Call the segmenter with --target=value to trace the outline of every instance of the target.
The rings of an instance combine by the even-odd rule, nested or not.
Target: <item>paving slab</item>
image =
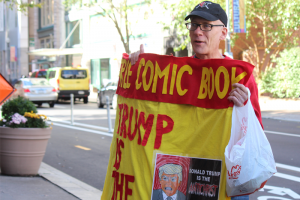
[[[85,200],[99,200],[101,197],[102,193],[103,192],[81,181],[62,172],[42,162],[41,166],[38,173],[39,175],[48,180],[52,183],[59,186],[59,187],[77,197],[80,199]]]
[[[265,96],[261,96],[259,99],[260,106],[262,115],[263,118],[267,118],[283,120],[300,122],[300,99],[278,99]]]
[[[54,200],[99,200],[103,192],[83,182],[60,171],[42,162],[40,168],[38,172],[38,176],[27,177],[13,176],[8,176],[2,175],[0,170],[0,200],[41,200],[45,199]]]
[[[48,181],[41,177],[24,177],[8,176],[0,175],[0,199],[3,200],[42,200],[46,199],[51,200],[77,200],[80,199],[76,197],[57,186]]]

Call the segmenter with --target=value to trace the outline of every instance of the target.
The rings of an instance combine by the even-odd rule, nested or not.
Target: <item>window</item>
[[[44,48],[45,44],[45,42],[42,38],[42,40],[40,40],[40,44],[41,48]]]
[[[54,5],[54,0],[41,0],[42,5],[41,10],[41,26],[43,27],[51,25],[54,23],[54,9],[53,11]]]
[[[67,47],[73,47],[75,45],[80,45],[81,43],[81,35],[80,31],[81,27],[81,23],[80,22],[73,32],[67,43]],[[71,22],[68,22],[66,26],[66,28],[67,34],[71,34],[70,33],[73,29],[77,23],[79,21],[75,21]]]
[[[51,78],[55,78],[56,71],[50,71],[49,76],[49,80]]]
[[[87,73],[86,70],[62,70],[61,75],[62,78],[65,79],[83,79],[87,77]]]
[[[38,76],[38,78],[46,78],[46,75],[47,71],[39,71]]]
[[[54,42],[52,38],[53,37],[48,37],[40,39],[40,48],[53,48],[54,46]]]
[[[35,73],[32,73],[31,77],[36,77],[36,73],[38,72],[33,72]]]
[[[47,81],[47,80],[36,79],[32,79],[30,80],[24,80],[23,82],[25,87],[26,86],[39,86],[41,85],[46,86],[50,86],[50,85]]]

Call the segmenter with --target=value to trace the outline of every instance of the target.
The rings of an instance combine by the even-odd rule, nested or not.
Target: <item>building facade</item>
[[[79,29],[74,31],[72,41],[71,38],[68,47],[73,48],[79,46],[83,49],[83,53],[81,57],[81,66],[89,68],[91,73],[91,84],[95,91],[104,86],[107,80],[118,80],[119,68],[121,64],[122,54],[126,52],[120,36],[113,21],[107,16],[99,14],[99,9],[92,9],[75,6],[66,14],[67,34],[72,32],[72,28],[76,23],[80,23]],[[130,23],[130,34],[129,47],[132,52],[139,50],[140,44],[144,44],[145,51],[148,52],[165,55],[170,55],[175,43],[169,42],[172,38],[169,32],[163,30],[163,26],[159,22],[164,18],[170,18],[164,11],[162,5],[158,2],[152,2],[151,5],[145,4],[141,1],[132,1],[128,1],[128,6],[134,6],[133,10],[128,13],[128,20]],[[124,33],[126,32],[124,24],[126,22],[119,20],[119,29]],[[180,56],[187,56],[189,51],[185,50],[178,53],[173,53],[173,55]],[[78,62],[78,56],[75,60],[73,55],[71,60],[69,55],[68,62],[73,64]],[[123,36],[125,40],[125,33]]]
[[[4,76],[8,80],[13,83],[19,78],[24,75],[28,75],[28,58],[27,54],[28,46],[28,29],[28,17],[23,13],[19,12],[15,5],[11,8],[9,7],[9,3],[4,3],[3,0],[0,4],[0,62],[1,66],[0,71]]]
[[[41,0],[38,2],[42,3],[42,7],[40,8],[37,7],[28,9],[29,25],[29,52],[34,52],[39,51],[39,54],[31,53],[29,57],[29,69],[31,72],[35,71],[39,69],[45,69],[56,66],[65,66],[65,56],[57,55],[51,55],[43,54],[43,49],[59,49],[63,43],[66,37],[65,34],[65,23],[64,16],[65,10],[61,0]]]
[[[64,16],[65,10],[61,3],[61,0],[40,0],[43,6],[40,8],[37,7],[33,8],[29,8],[24,12],[20,12],[16,6],[10,8],[8,3],[0,2],[0,63],[1,65],[0,72],[12,83],[23,76],[29,76],[31,72],[41,69],[46,69],[55,66],[65,66],[65,56],[53,55],[49,56],[41,55],[29,55],[29,52],[43,49],[60,48],[66,38],[65,33],[65,24]]]

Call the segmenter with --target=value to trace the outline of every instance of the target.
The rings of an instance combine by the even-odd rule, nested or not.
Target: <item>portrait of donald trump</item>
[[[162,189],[158,189],[154,190],[153,189],[152,200],[185,200],[186,196],[180,191],[178,189],[182,181],[182,166],[177,164],[165,164],[160,167],[159,168],[159,181],[161,188]]]

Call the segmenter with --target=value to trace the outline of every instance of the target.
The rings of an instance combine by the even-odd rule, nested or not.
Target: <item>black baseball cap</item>
[[[209,1],[203,1],[203,2],[197,5],[193,10],[185,19],[186,20],[187,20],[193,16],[198,16],[207,20],[212,21],[220,20],[225,26],[226,28],[227,26],[227,17],[226,13],[219,4],[214,3]]]

